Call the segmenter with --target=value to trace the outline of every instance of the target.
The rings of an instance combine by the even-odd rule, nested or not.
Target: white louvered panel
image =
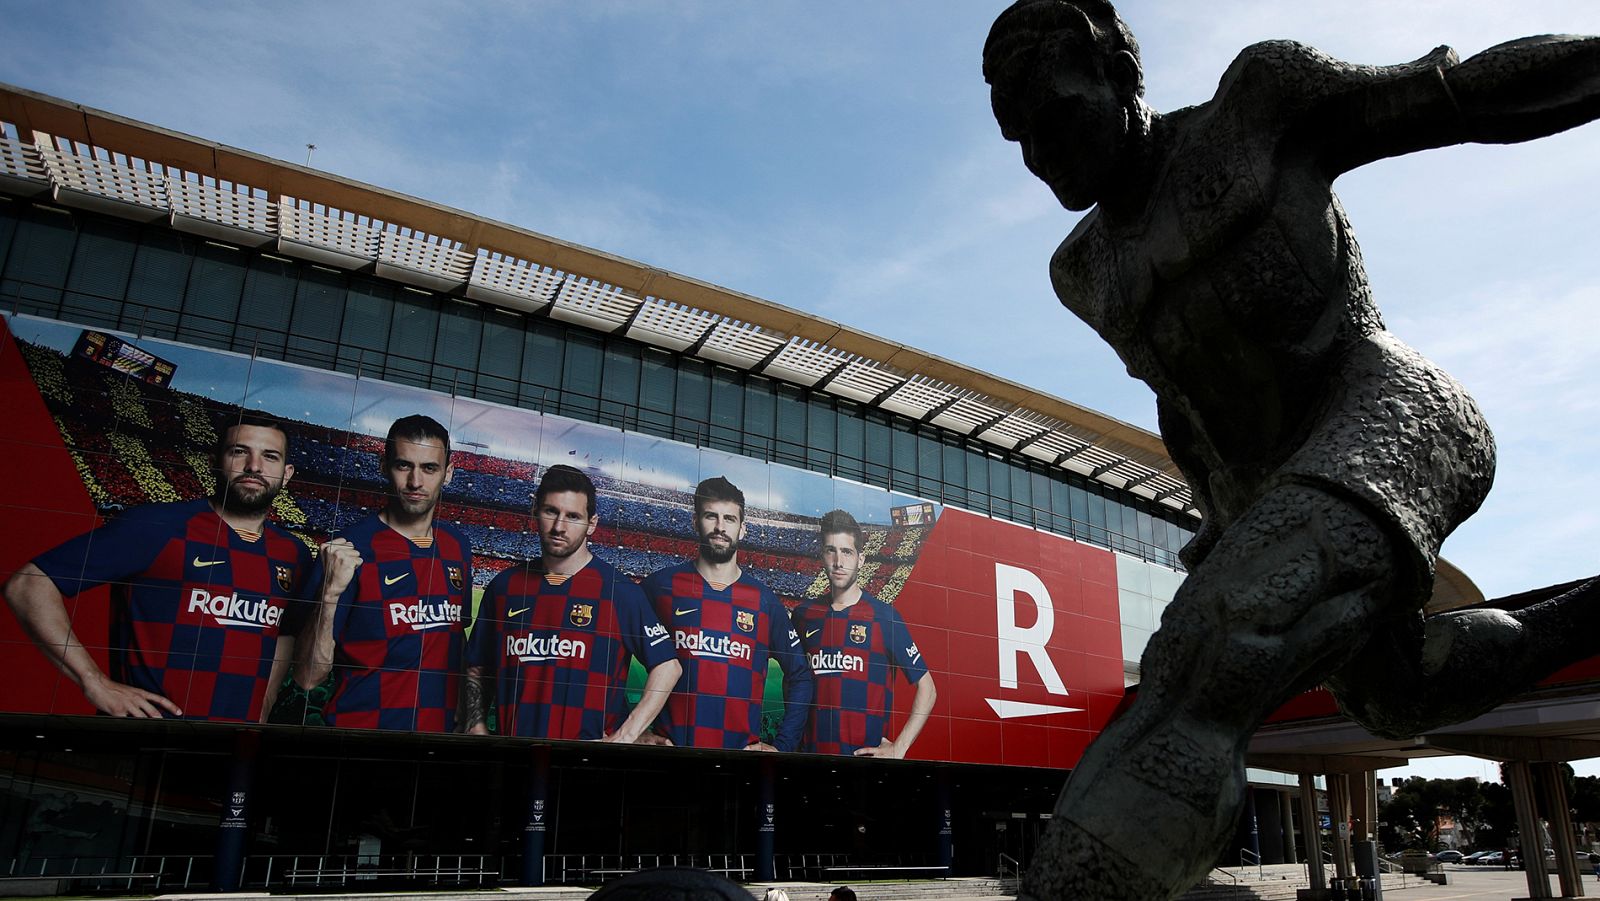
[[[1097,446],[1090,445],[1081,452],[1063,463],[1063,467],[1086,476],[1090,475],[1094,470],[1104,465],[1113,464],[1122,459],[1117,455]]]
[[[459,243],[429,236],[409,235],[394,230],[384,230],[379,235],[379,251],[375,275],[439,291],[450,291],[467,283],[474,258],[460,249]]]
[[[170,210],[164,177],[131,166],[60,151],[45,144],[37,144],[36,149],[55,187],[55,198],[63,204],[143,221],[152,221],[166,216]]]
[[[378,236],[372,227],[364,223],[297,207],[291,198],[283,198],[278,204],[279,250],[288,255],[349,269],[361,268],[375,261],[378,249]]]
[[[786,339],[764,331],[757,326],[732,320],[724,320],[717,325],[698,352],[699,356],[746,370],[752,369],[785,344]]]
[[[903,377],[884,370],[869,360],[852,360],[825,388],[829,392],[867,403],[904,381]]]
[[[0,135],[0,191],[19,196],[35,196],[51,189],[50,177],[42,159],[34,147],[19,140]]]
[[[846,360],[844,356],[817,342],[795,339],[790,341],[765,370],[766,374],[808,387],[814,384]]]
[[[719,316],[654,297],[646,299],[634,319],[628,335],[644,342],[681,352],[694,344],[719,321]]]
[[[612,331],[624,324],[641,301],[615,287],[569,277],[562,286],[550,311],[550,316],[605,332]]]
[[[1013,412],[986,431],[980,436],[989,441],[1004,441],[1006,446],[1013,449],[1022,442],[1038,434],[1043,426],[1031,422]]]
[[[919,420],[938,407],[950,401],[957,394],[951,387],[942,382],[922,376],[914,376],[899,387],[880,404],[882,408]]]
[[[969,395],[961,398],[933,419],[931,423],[965,434],[970,434],[977,428],[1001,414],[1002,410],[976,399],[979,395]]]
[[[530,262],[480,250],[474,259],[466,291],[468,298],[516,310],[531,312],[542,310],[547,306],[561,285],[562,275]]]
[[[1058,428],[1024,449],[1023,454],[1051,464],[1062,455],[1077,450],[1086,443]]]
[[[167,181],[169,197],[172,204],[172,226],[180,230],[248,246],[259,246],[277,237],[275,205],[266,199],[248,193],[249,189],[238,186],[231,190],[210,183],[190,181],[176,176],[169,176]]]

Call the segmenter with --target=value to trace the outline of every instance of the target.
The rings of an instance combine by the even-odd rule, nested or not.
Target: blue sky
[[[776,301],[978,367],[1152,429],[1154,401],[1092,333],[1059,307],[1046,282],[1047,257],[1075,222],[1023,168],[990,119],[978,62],[982,40],[1001,3],[692,2],[354,3],[6,2],[7,52],[0,55],[0,80],[297,163],[315,143],[314,167],[467,210]],[[1600,124],[1527,145],[1449,148],[1371,165],[1336,184],[1361,242],[1376,298],[1392,330],[1457,375],[1484,407],[1500,444],[1499,481],[1484,510],[1443,548],[1492,597],[1595,573],[1600,532],[1596,368],[1600,335]],[[1511,37],[1548,32],[1600,33],[1597,0],[1420,0],[1402,5],[1378,0],[1131,0],[1119,6],[1143,45],[1148,98],[1159,111],[1204,101],[1239,48],[1258,39],[1294,37],[1354,63],[1412,60],[1444,42],[1465,56]]]

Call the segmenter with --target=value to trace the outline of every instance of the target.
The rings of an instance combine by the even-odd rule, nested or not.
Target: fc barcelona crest
[[[747,633],[752,633],[755,628],[755,614],[750,611],[737,611],[736,616],[735,623],[738,629]]]
[[[277,585],[283,592],[288,593],[292,591],[293,585],[293,571],[291,567],[281,564],[274,564],[275,578]]]
[[[589,603],[579,603],[572,606],[569,611],[569,622],[574,626],[583,627],[592,623],[594,616],[594,605]]]
[[[447,564],[445,568],[448,580],[452,588],[459,591],[463,586],[463,576],[462,569],[458,566]]]
[[[867,625],[864,623],[855,623],[850,625],[848,633],[848,638],[850,642],[857,644],[866,644],[868,639]]]

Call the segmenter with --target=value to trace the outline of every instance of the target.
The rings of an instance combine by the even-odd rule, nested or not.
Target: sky
[[[0,0],[9,38],[0,60],[1,81],[281,159],[311,166],[588,246],[813,313],[1020,382],[1154,431],[1154,399],[1090,330],[1059,306],[1048,285],[1047,259],[1080,216],[1059,208],[994,126],[980,69],[981,43],[1002,2],[679,1],[376,3]],[[1600,124],[1524,145],[1449,147],[1379,162],[1342,177],[1335,186],[1359,238],[1375,298],[1391,330],[1452,373],[1477,399],[1497,434],[1497,485],[1480,511],[1442,549],[1490,598],[1595,574],[1600,527],[1596,370],[1600,331]],[[1237,51],[1256,40],[1294,38],[1352,63],[1408,62],[1445,43],[1464,57],[1514,37],[1544,33],[1600,33],[1598,0],[1299,0],[1128,0],[1118,6],[1141,42],[1148,102],[1163,111],[1206,101]]]

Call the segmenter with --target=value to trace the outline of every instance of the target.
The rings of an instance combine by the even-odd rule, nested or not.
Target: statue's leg
[[[1388,533],[1359,506],[1311,487],[1285,486],[1273,490],[1223,533],[1214,549],[1182,585],[1144,655],[1137,700],[1093,742],[1067,782],[1022,890],[1024,898],[1147,901],[1176,897],[1207,873],[1232,833],[1245,790],[1243,751],[1262,719],[1291,695],[1318,682],[1358,650],[1375,618],[1418,601],[1395,596],[1397,554]]]
[[[1359,654],[1326,681],[1347,714],[1373,733],[1392,738],[1410,738],[1445,725],[1466,721],[1533,687],[1542,678],[1562,667],[1600,652],[1600,579],[1592,579],[1554,598],[1518,610],[1477,609],[1446,612],[1425,618],[1416,613],[1391,622],[1375,634]]]

